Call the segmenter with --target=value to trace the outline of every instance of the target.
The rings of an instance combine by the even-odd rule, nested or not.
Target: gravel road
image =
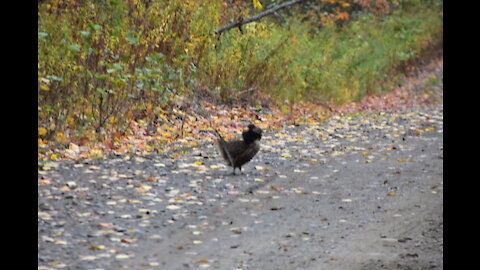
[[[212,142],[201,143],[197,148],[182,152],[174,159],[166,155],[136,156],[120,156],[94,160],[48,162],[39,167],[38,206],[38,269],[236,269],[443,269],[443,104],[369,113],[356,113],[333,117],[324,122],[292,127],[264,133],[261,152],[243,170],[243,174],[231,175],[231,168],[226,168]]]

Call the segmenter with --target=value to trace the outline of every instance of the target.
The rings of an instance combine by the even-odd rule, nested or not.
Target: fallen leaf
[[[39,128],[38,129],[38,135],[42,136],[43,135],[47,133],[47,130],[45,128],[41,127]]]
[[[130,243],[133,241],[130,239],[126,238],[122,238],[120,241],[123,243]]]
[[[94,256],[88,255],[90,256],[86,256],[80,257],[80,260],[94,260],[98,257]]]
[[[138,187],[141,189],[143,189],[147,191],[151,189],[153,187],[146,185],[142,185]]]
[[[95,245],[91,245],[90,244],[89,249],[94,250],[101,250],[105,249],[105,246],[103,245],[97,245],[99,246]]]
[[[126,254],[119,254],[114,257],[117,259],[126,259],[130,258],[130,256]]]
[[[280,191],[284,190],[284,187],[271,185],[270,186],[271,189],[276,191]]]
[[[175,205],[168,205],[166,208],[170,210],[177,210],[181,208],[181,206]]]
[[[39,185],[47,185],[51,184],[51,181],[46,179],[42,180],[40,180],[38,184]]]
[[[255,169],[261,171],[267,171],[268,169],[261,166],[254,166]]]

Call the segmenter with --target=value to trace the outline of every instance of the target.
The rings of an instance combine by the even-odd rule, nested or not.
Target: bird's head
[[[260,140],[262,136],[262,129],[252,124],[248,125],[248,130],[243,132],[242,135],[242,136],[244,140],[247,144],[255,141],[256,140]]]

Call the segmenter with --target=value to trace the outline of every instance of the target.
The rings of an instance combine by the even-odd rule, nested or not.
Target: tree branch
[[[288,1],[281,4],[270,9],[264,11],[254,16],[244,20],[234,22],[234,23],[224,26],[220,28],[215,31],[216,34],[220,34],[226,31],[236,27],[255,21],[259,20],[264,17],[276,12],[277,11],[281,9],[304,1],[306,0],[291,0],[293,1]]]

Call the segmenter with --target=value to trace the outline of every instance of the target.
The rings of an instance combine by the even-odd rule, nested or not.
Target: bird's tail
[[[224,152],[227,156],[233,168],[234,164],[234,163],[229,151],[228,150],[226,143],[226,142],[218,131],[219,130],[214,129],[215,133],[219,139],[219,145]]]

